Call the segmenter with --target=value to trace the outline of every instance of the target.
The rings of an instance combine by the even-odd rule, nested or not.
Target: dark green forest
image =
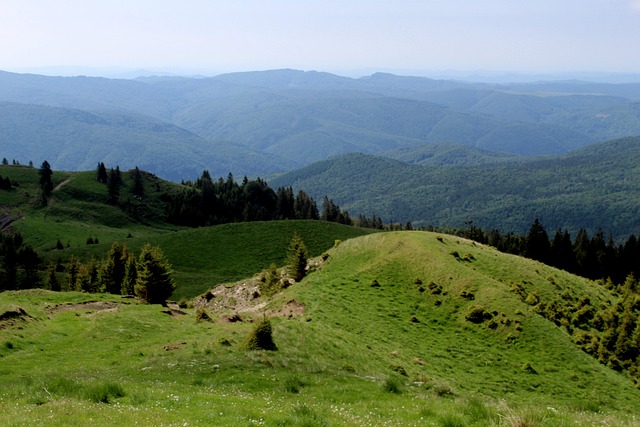
[[[312,196],[317,198],[328,195],[349,212],[374,212],[389,222],[403,223],[410,221],[416,226],[454,227],[461,228],[470,221],[483,229],[526,234],[533,219],[538,217],[550,230],[565,229],[575,236],[582,227],[593,235],[600,227],[617,241],[623,240],[640,231],[640,138],[632,137],[592,145],[565,155],[514,159],[501,159],[478,157],[478,153],[458,150],[432,153],[433,162],[423,164],[410,164],[381,157],[362,154],[351,154],[330,159],[272,179],[272,184],[304,189]],[[437,159],[441,156],[464,158],[471,155],[473,166],[456,166],[444,165]]]

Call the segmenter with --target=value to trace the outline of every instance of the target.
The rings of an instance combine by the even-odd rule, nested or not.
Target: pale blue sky
[[[25,71],[57,66],[118,67],[193,73],[215,74],[219,72],[287,68],[345,73],[374,70],[408,72],[456,70],[464,71],[487,70],[536,73],[593,72],[640,73],[640,0],[322,0],[316,1],[288,0],[0,0],[0,70]]]

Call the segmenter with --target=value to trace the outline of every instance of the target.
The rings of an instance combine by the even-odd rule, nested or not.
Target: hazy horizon
[[[214,76],[223,73],[286,68],[323,71],[354,78],[379,72],[440,78],[490,79],[508,76],[524,80],[547,76],[572,78],[612,76],[616,79],[640,81],[640,56],[636,55],[640,31],[640,0],[566,0],[562,2],[547,0],[531,3],[496,0],[481,2],[454,0],[445,2],[402,0],[392,3],[360,0],[305,3],[289,0],[228,2],[204,0],[148,0],[97,2],[23,0],[19,2],[0,0],[3,12],[0,19],[0,70],[55,75],[96,75],[108,77],[135,77],[135,70],[149,74]]]

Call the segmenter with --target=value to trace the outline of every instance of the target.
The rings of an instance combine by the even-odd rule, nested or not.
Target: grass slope
[[[245,351],[240,346],[253,327],[251,323],[197,323],[192,308],[183,315],[166,315],[159,306],[142,305],[113,296],[35,291],[0,293],[0,313],[19,313],[13,316],[3,315],[0,344],[0,410],[4,425],[116,425],[361,426],[554,426],[637,425],[639,393],[626,378],[603,367],[578,350],[561,330],[545,322],[509,291],[511,281],[541,293],[554,292],[555,287],[599,301],[609,296],[588,282],[534,262],[506,255],[461,239],[421,232],[378,233],[346,241],[331,250],[325,266],[271,301],[271,308],[294,298],[306,305],[304,317],[272,319],[277,351]],[[465,314],[472,303],[497,312],[496,318],[512,320],[495,328],[465,321]],[[462,289],[475,294],[473,301],[460,297]],[[421,293],[415,278],[420,278],[426,291]],[[442,290],[432,295],[431,281]]]

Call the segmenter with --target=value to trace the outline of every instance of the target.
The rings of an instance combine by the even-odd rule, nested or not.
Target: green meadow
[[[596,284],[526,259],[498,253],[494,249],[451,236],[424,232],[392,232],[346,239],[327,251],[322,267],[270,299],[256,298],[255,309],[238,313],[243,321],[228,323],[222,313],[204,305],[212,321],[196,322],[196,308],[182,308],[179,312],[112,295],[36,290],[14,291],[0,293],[0,311],[3,315],[0,344],[0,410],[4,425],[110,425],[331,426],[637,426],[640,394],[626,375],[608,369],[577,348],[565,331],[539,316],[511,290],[515,282],[542,295],[559,290],[601,301],[613,296]],[[271,317],[276,351],[245,350],[242,345],[257,321],[267,313],[273,314],[292,300],[304,305],[304,313],[289,317]],[[472,308],[481,306],[497,323],[469,321]]]

